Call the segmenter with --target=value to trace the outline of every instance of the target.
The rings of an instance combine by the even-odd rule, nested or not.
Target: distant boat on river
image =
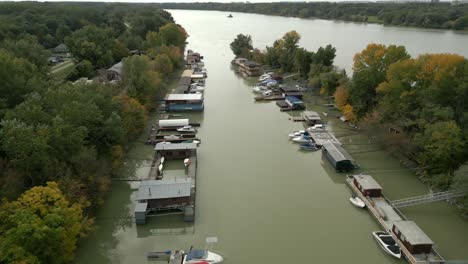
[[[230,14],[226,17],[230,18],[233,18],[232,14]]]

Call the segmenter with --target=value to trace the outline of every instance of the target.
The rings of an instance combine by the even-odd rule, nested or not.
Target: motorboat
[[[202,141],[196,140],[188,140],[181,142],[184,143],[194,143],[198,146],[201,142]]]
[[[177,131],[180,132],[197,132],[197,130],[193,127],[189,125],[187,126],[183,126],[182,128],[178,128]]]
[[[161,174],[163,170],[163,164],[161,163],[158,168],[159,173]]]
[[[165,160],[165,159],[164,155],[162,158],[161,156],[160,163],[163,164]]]
[[[366,207],[366,204],[357,196],[353,194],[353,196],[349,198],[350,202],[357,207],[364,208]]]
[[[253,88],[253,92],[258,93],[262,93],[267,90],[267,87],[263,86],[254,86]]]
[[[299,148],[303,150],[314,151],[320,150],[319,149],[319,148],[316,144],[312,143],[308,142],[310,143],[304,143],[300,144]]]
[[[316,124],[306,129],[309,131],[311,131],[324,130],[325,128],[326,127],[322,124]]]
[[[184,159],[184,166],[186,167],[190,165],[191,164],[191,160],[189,158],[185,158],[187,159]]]
[[[301,131],[296,131],[292,133],[291,132],[288,136],[292,139],[292,138],[299,137],[305,134],[305,130],[299,130]]]
[[[401,250],[399,246],[393,238],[388,232],[382,231],[375,231],[371,233],[375,239],[385,252],[392,256],[397,258],[401,258]]]
[[[308,136],[302,135],[303,136],[296,137],[292,139],[293,142],[300,143],[312,143],[312,139]]]
[[[192,249],[186,254],[185,255],[183,259],[182,264],[219,264],[223,262],[223,257],[220,255],[211,251],[202,249]]]
[[[174,140],[181,139],[181,136],[173,135],[167,135],[169,136],[164,136],[164,139],[167,140]]]

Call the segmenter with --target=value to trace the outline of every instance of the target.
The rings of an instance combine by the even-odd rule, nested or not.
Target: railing
[[[456,190],[451,190],[453,191],[448,191],[436,193],[420,196],[408,198],[397,200],[391,202],[392,206],[396,208],[400,208],[415,205],[423,204],[432,202],[441,201],[454,198],[461,197],[466,195],[466,191]]]

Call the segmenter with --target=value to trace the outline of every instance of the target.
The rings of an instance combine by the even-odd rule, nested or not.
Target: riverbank
[[[339,44],[344,28],[350,32],[360,32],[360,38],[353,38],[345,43],[348,49],[337,47],[339,60],[344,67],[348,67],[354,53],[353,46],[364,47],[355,42],[389,35],[388,28],[371,27],[375,30],[386,31],[381,34],[357,24],[333,24],[327,21],[315,21],[243,14],[235,23],[226,23],[227,15],[219,12],[171,11],[174,18],[190,32],[189,48],[201,52],[205,57],[205,64],[209,71],[205,96],[206,101],[204,114],[192,114],[189,119],[203,123],[197,133],[203,140],[197,158],[202,166],[198,167],[196,220],[195,225],[184,223],[178,215],[151,218],[145,226],[137,226],[124,217],[132,215],[135,195],[129,182],[114,183],[112,191],[101,208],[96,221],[98,228],[81,245],[75,263],[123,264],[146,263],[146,252],[178,248],[203,247],[206,237],[217,236],[219,241],[214,250],[222,254],[226,264],[247,263],[264,263],[277,264],[303,261],[311,258],[310,253],[313,247],[313,261],[327,263],[397,264],[401,262],[386,255],[372,239],[371,232],[380,228],[366,211],[358,210],[348,202],[350,193],[343,175],[337,174],[319,152],[302,152],[286,138],[291,131],[303,129],[302,124],[289,120],[292,112],[280,112],[274,102],[255,102],[248,82],[234,73],[229,66],[233,56],[228,45],[238,33],[248,27],[258,46],[268,45],[291,28],[298,28],[304,37],[300,45],[316,50],[321,41]],[[444,201],[433,204],[404,209],[404,214],[419,225],[436,243],[441,254],[448,259],[467,259],[468,225]],[[383,170],[401,169],[399,162],[383,150],[358,154],[353,152],[370,151],[370,146],[356,144],[348,147],[359,164],[368,169],[383,187],[389,199],[398,199],[426,193],[428,189],[408,171],[393,172],[377,172]],[[154,149],[144,144],[135,144],[125,161],[127,174],[136,178],[143,178],[147,176]],[[419,32],[410,32],[435,44],[442,40],[453,47],[452,35],[435,35]],[[333,117],[324,117],[331,127],[345,131],[338,136],[348,135],[347,125]],[[338,33],[321,35],[326,39],[318,39],[305,32],[316,31],[321,32],[320,28]],[[367,143],[368,138],[361,135],[341,139],[346,142]],[[404,31],[391,36],[397,42],[397,37],[412,39]],[[317,113],[328,110],[317,100]],[[419,50],[429,47],[413,43]],[[465,41],[459,36],[458,43]],[[332,25],[340,28],[326,28]],[[329,38],[339,36],[335,41]]]
[[[423,28],[449,29],[462,30],[468,27],[468,5],[464,4],[456,5],[441,2],[433,3],[387,3],[383,2],[375,3],[352,3],[340,2],[336,3],[324,2],[281,2],[279,3],[175,3],[159,4],[159,8],[168,9],[195,10],[201,10],[248,13],[289,17],[306,18],[304,19],[314,18],[340,21],[359,22],[380,23],[385,25],[408,26]],[[450,12],[458,12],[456,16],[450,15],[449,17]]]

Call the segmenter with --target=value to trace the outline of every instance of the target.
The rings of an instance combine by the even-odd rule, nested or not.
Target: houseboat
[[[309,126],[311,126],[322,123],[321,122],[321,119],[319,114],[317,112],[313,111],[305,111],[301,113],[301,117],[303,118],[305,124]]]
[[[432,247],[434,243],[419,227],[415,222],[411,221],[397,221],[393,223],[392,231],[405,247],[411,254],[430,254],[432,250]]]
[[[300,110],[305,109],[304,103],[298,98],[294,96],[286,96],[285,101],[285,102],[289,107],[292,110]]]
[[[202,94],[168,94],[165,99],[165,110],[169,112],[178,111],[204,111],[204,99]]]
[[[322,154],[326,157],[337,172],[349,172],[355,169],[357,165],[351,156],[340,144],[330,142],[326,142],[322,144]]]
[[[253,61],[248,60],[239,64],[239,71],[245,76],[251,77],[254,76],[260,76],[261,74],[261,65]]]

